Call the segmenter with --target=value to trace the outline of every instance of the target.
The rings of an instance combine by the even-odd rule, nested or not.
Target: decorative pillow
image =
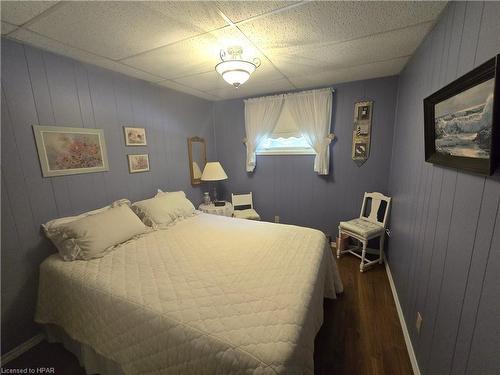
[[[57,230],[57,227],[64,224],[92,215],[105,211],[113,207],[116,207],[121,205],[125,205],[130,206],[131,202],[127,199],[122,199],[114,202],[112,204],[96,210],[86,212],[82,214],[75,216],[65,217],[52,220],[42,225],[43,229],[50,232]]]
[[[63,259],[69,261],[76,259],[75,249],[71,247],[66,249],[63,245],[64,239],[65,241],[64,233],[58,229],[63,225],[85,217],[103,212],[113,207],[124,205],[130,206],[130,201],[126,199],[122,199],[114,202],[112,204],[96,210],[91,211],[75,216],[60,218],[52,220],[42,225],[42,227],[47,237],[53,242]]]
[[[132,211],[129,206],[130,202],[126,200],[116,202],[112,205],[74,217],[65,218],[53,220],[43,226],[46,234],[56,246],[63,259],[67,261],[78,259],[86,260],[101,257],[117,246],[130,239],[147,231],[148,229],[137,217]]]
[[[172,192],[163,192],[159,191],[157,195],[153,198],[137,202],[135,202],[132,206],[133,211],[140,217],[143,223],[154,228],[154,229],[163,228],[171,224],[176,220],[194,215],[195,209],[193,205],[186,197],[184,191]]]

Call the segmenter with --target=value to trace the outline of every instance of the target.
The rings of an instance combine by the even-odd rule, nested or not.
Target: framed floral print
[[[129,172],[131,173],[146,172],[150,170],[149,161],[149,155],[147,154],[129,154],[128,156],[129,168]]]
[[[40,126],[34,125],[33,129],[43,177],[49,177],[85,173],[100,172],[109,170],[107,154],[103,129],[77,128],[53,126]]]
[[[145,128],[129,127],[124,127],[125,142],[126,146],[145,146],[147,145],[146,134]]]

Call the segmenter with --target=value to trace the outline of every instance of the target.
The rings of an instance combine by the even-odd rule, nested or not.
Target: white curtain
[[[251,99],[245,100],[245,118],[246,142],[247,153],[246,168],[247,172],[253,172],[256,164],[256,157],[255,153],[260,143],[266,139],[272,132],[280,116],[283,105],[283,95],[277,95],[275,96]]]
[[[330,128],[332,112],[332,89],[327,89],[315,90],[289,94],[284,97],[285,105],[299,129],[301,134],[316,153],[314,164],[314,171],[321,175],[327,175],[329,172],[329,145],[334,136],[330,132]]]

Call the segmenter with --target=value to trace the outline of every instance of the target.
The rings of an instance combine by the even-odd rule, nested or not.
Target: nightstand
[[[222,216],[232,217],[233,213],[233,205],[229,202],[226,201],[224,206],[215,206],[213,203],[209,204],[202,204],[197,208],[201,211],[205,213],[217,215]]]

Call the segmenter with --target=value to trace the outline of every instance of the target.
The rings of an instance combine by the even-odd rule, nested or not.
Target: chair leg
[[[339,259],[341,254],[341,250],[340,249],[341,245],[342,233],[341,229],[339,227],[339,240],[337,246],[337,258]]]
[[[384,251],[385,235],[385,231],[380,237],[379,244],[380,250],[379,259],[378,263],[381,264],[383,263]]]
[[[365,260],[366,251],[367,243],[366,241],[362,241],[363,246],[362,251],[361,261],[360,266],[360,272],[364,272]]]

